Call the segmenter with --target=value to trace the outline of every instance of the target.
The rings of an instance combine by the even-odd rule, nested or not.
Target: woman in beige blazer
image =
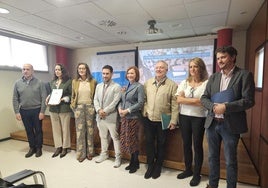
[[[74,113],[75,118],[76,132],[76,136],[77,140],[76,145],[77,160],[82,163],[86,158],[91,161],[94,154],[94,145],[93,141],[94,133],[94,128],[95,112],[93,103],[93,99],[97,82],[93,79],[89,68],[87,64],[83,63],[79,63],[77,67],[77,74],[76,78],[72,82],[72,88],[71,107]]]

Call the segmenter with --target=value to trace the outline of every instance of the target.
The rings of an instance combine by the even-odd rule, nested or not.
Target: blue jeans
[[[29,143],[30,148],[36,149],[37,148],[41,149],[42,147],[43,141],[42,122],[39,118],[40,108],[36,108],[38,109],[30,109],[28,110],[20,109],[20,112],[22,119],[27,135],[27,136]]]
[[[239,134],[233,134],[224,122],[218,122],[214,120],[211,125],[206,131],[207,138],[208,142],[209,154],[209,185],[214,188],[217,188],[218,186],[220,175],[220,157],[221,145],[221,141],[223,141],[224,150],[224,154],[226,166],[227,176],[226,174],[227,188],[236,188],[237,180],[237,173],[238,169],[237,164],[237,148],[240,136]]]

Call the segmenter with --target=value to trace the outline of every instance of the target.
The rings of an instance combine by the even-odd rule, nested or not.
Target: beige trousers
[[[120,145],[120,140],[118,131],[118,127],[116,123],[112,123],[108,122],[105,120],[100,120],[97,124],[99,130],[99,134],[101,141],[101,155],[108,155],[108,149],[110,142],[110,137],[112,138],[114,147],[115,155],[115,157],[119,157],[121,156]]]
[[[50,117],[51,119],[53,136],[55,148],[61,147],[64,148],[69,148],[71,147],[70,130],[70,124],[71,112],[63,113],[56,113],[50,112]]]

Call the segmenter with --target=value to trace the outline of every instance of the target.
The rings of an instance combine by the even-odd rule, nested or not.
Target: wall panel
[[[268,162],[268,103],[268,46],[268,11],[268,4],[267,0],[265,2],[252,22],[248,30],[247,35],[247,48],[246,60],[247,58],[246,66],[250,71],[254,73],[255,65],[255,53],[258,48],[262,45],[266,45],[265,51],[264,70],[263,86],[262,90],[256,90],[255,95],[255,99],[256,103],[250,113],[251,121],[249,122],[250,130],[250,140],[247,133],[245,143],[248,150],[260,176],[261,181],[260,182],[262,188],[268,188],[268,180],[267,178],[268,170],[267,166]]]
[[[254,49],[255,49],[259,46],[265,41],[266,37],[267,19],[267,1],[262,7],[258,13],[250,26],[249,30],[251,30],[250,39],[251,37],[251,42],[250,46]]]
[[[251,123],[252,121],[251,132],[251,139],[250,146],[251,156],[255,165],[258,165],[259,161],[259,148],[260,130],[261,115],[262,103],[262,92],[255,92],[255,105],[252,110],[252,115],[253,117]]]
[[[258,48],[265,42],[266,38],[267,16],[267,1],[266,1],[259,11],[258,13],[252,22],[248,30],[247,37],[247,52],[246,57],[247,61],[245,67],[249,70],[254,73],[255,67],[255,53]],[[256,103],[252,110],[248,112],[249,119],[251,119],[252,120],[248,122],[249,124],[249,133],[245,135],[245,143],[252,157],[253,161],[256,166],[258,166],[258,147],[259,143],[260,135],[260,129],[261,119],[262,113],[261,115],[263,100],[262,102],[263,95],[262,91],[256,91],[255,94],[255,99]]]
[[[261,187],[263,188],[267,188],[268,186],[268,177],[267,179],[268,169],[267,167],[268,163],[268,143],[262,139],[260,139],[260,169],[259,171],[261,176],[260,181]]]

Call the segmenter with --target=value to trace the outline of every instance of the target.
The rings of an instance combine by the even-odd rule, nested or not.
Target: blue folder
[[[226,103],[231,102],[235,100],[234,93],[232,88],[228,88],[230,89],[227,89],[223,91],[215,93],[211,98],[211,101],[215,103]]]

